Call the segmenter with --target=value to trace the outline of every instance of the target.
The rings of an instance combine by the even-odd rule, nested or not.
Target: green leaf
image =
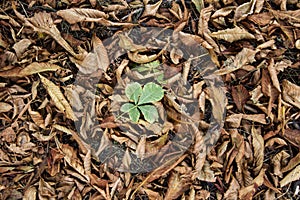
[[[138,122],[138,121],[140,117],[140,113],[137,107],[133,107],[133,109],[129,110],[129,116],[132,121],[137,122]]]
[[[154,102],[159,101],[163,98],[164,94],[164,91],[161,86],[158,85],[154,83],[147,83],[144,87],[142,91],[142,93],[138,102],[138,105],[149,103],[153,103]]]
[[[142,105],[144,106],[139,106],[139,108],[141,111],[146,121],[149,121],[147,122],[152,123],[158,120],[158,112],[155,106],[151,105]]]
[[[128,98],[133,101],[134,101],[135,104],[137,104],[139,96],[140,96],[142,92],[142,88],[140,84],[136,82],[132,83],[131,83],[126,86],[125,93]]]
[[[126,112],[127,113],[128,112],[135,107],[136,107],[134,104],[130,103],[126,103],[122,105],[120,109],[122,112]]]

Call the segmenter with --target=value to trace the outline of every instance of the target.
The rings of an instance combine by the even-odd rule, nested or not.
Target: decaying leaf
[[[66,114],[66,117],[72,120],[77,120],[77,118],[74,113],[71,107],[68,102],[65,98],[59,87],[60,86],[57,86],[52,82],[43,76],[41,75],[39,75],[44,86],[54,103],[57,108],[63,113]]]
[[[9,70],[4,71],[0,71],[0,76],[3,77],[23,77],[39,73],[49,71],[56,71],[59,69],[61,69],[61,67],[55,64],[47,63],[42,63],[34,62],[23,68],[19,67],[15,67]]]
[[[245,39],[255,39],[254,35],[250,34],[249,32],[244,29],[237,26],[235,28],[222,30],[215,32],[211,33],[210,35],[213,37],[218,39],[219,40],[223,40],[227,41],[231,43],[238,40]]]
[[[283,80],[282,82],[283,94],[283,99],[287,102],[295,106],[300,109],[300,86],[296,85],[292,83],[287,80]]]

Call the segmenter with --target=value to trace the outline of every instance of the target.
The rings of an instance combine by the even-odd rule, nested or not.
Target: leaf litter
[[[300,140],[300,101],[300,72],[299,68],[300,46],[300,4],[296,1],[256,1],[242,2],[229,0],[215,1],[200,0],[186,1],[126,1],[122,0],[112,1],[2,1],[0,13],[0,125],[0,199],[198,199],[299,199],[300,158],[299,154]],[[227,102],[219,101],[212,97],[204,82],[194,70],[194,58],[183,60],[184,52],[178,49],[166,50],[168,43],[162,43],[160,51],[152,51],[118,32],[139,26],[147,26],[169,28],[179,32],[178,39],[188,46],[193,46],[195,40],[206,48],[219,69],[211,73],[221,76],[224,87],[212,87],[213,94],[227,93]],[[108,147],[107,143],[111,140],[128,148],[121,159],[123,170],[136,163],[131,151],[135,152],[140,159],[173,157],[166,152],[174,147],[170,138],[178,129],[188,127],[182,124],[182,116],[188,117],[177,101],[189,102],[191,93],[198,102],[200,116],[192,116],[190,120],[199,121],[200,127],[194,127],[195,136],[192,146],[181,156],[172,162],[167,162],[151,172],[134,174],[116,171],[96,157]],[[114,95],[112,89],[117,82],[124,89],[131,79],[156,77],[154,81],[167,89],[155,99],[144,98],[140,90]],[[213,113],[218,122],[223,111],[214,108],[220,104],[226,107],[226,118],[224,127],[220,131],[220,137],[208,153],[201,133],[207,128],[206,115]],[[129,99],[137,105],[141,101],[152,108],[139,111],[138,123],[118,121],[106,111],[112,108],[118,111]],[[112,35],[128,54],[110,64],[110,54],[102,42]],[[178,73],[184,73],[184,83],[191,82],[194,90],[182,92],[182,96],[175,95],[172,86],[178,79]],[[73,80],[78,72],[103,82],[96,82],[97,92],[91,89],[94,85],[75,86]],[[75,131],[74,120],[84,120],[79,130],[93,129],[91,140],[99,142],[99,148],[93,152],[83,131]],[[94,114],[100,122],[99,127],[92,127]],[[95,105],[91,112],[84,111],[84,106]],[[161,124],[157,122],[166,118],[172,121]],[[159,44],[160,40],[154,34],[151,38]],[[124,127],[131,131],[123,132],[116,127]],[[104,131],[100,139],[98,129]],[[156,115],[146,115],[154,110]]]

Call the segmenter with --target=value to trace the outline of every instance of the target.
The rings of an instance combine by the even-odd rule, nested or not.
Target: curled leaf
[[[70,8],[72,9],[67,9],[58,11],[57,14],[58,15],[66,20],[68,23],[73,24],[80,22],[91,22],[98,21],[99,18],[108,18],[108,15],[101,11],[95,9],[81,8]]]

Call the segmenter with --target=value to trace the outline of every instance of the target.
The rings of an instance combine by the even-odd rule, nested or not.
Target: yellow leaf
[[[66,100],[59,87],[49,80],[41,75],[39,75],[44,86],[48,93],[52,99],[56,107],[62,112],[66,114],[66,117],[72,120],[77,120],[77,119],[72,109],[67,100]]]

